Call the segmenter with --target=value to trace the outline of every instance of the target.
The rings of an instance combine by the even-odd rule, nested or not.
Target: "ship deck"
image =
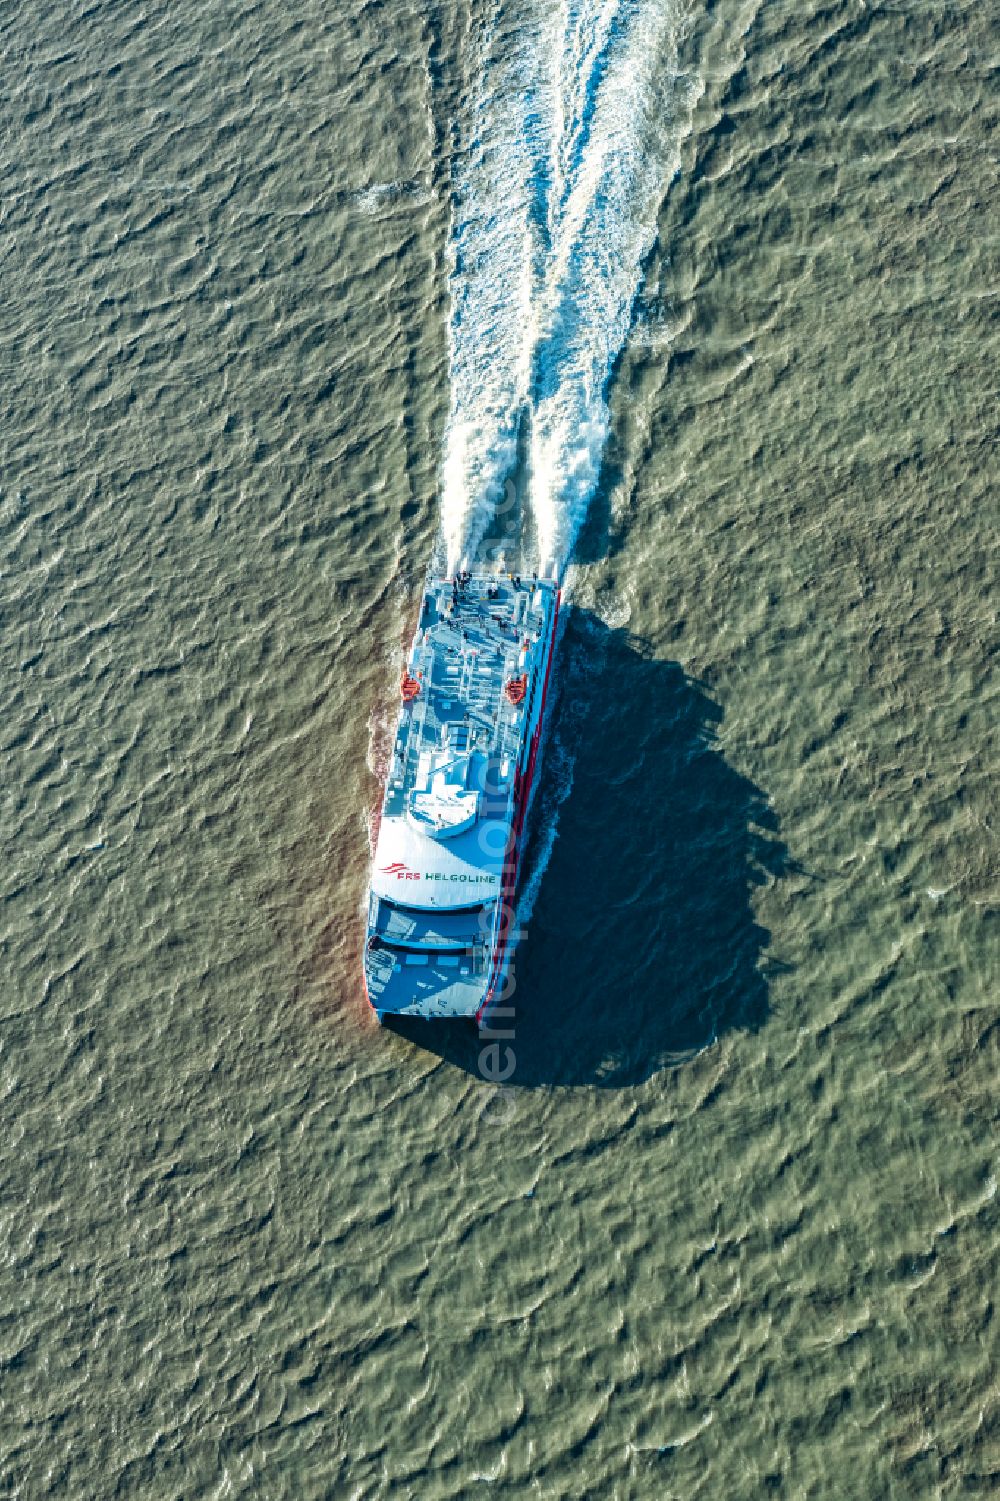
[[[476,575],[459,585],[443,580],[432,586],[424,602],[418,634],[418,645],[410,664],[410,672],[419,676],[420,694],[400,719],[387,786],[384,813],[388,817],[403,815],[417,779],[421,753],[439,748],[445,733],[456,751],[480,752],[489,762],[516,754],[519,738],[516,715],[503,692],[504,682],[516,675],[518,654],[525,639],[535,642],[541,624],[530,608],[532,580],[520,580],[520,587],[506,575]]]
[[[368,953],[366,961],[370,1003],[379,1014],[408,1014],[443,1018],[475,1015],[484,998],[488,955],[485,951],[474,959],[444,952],[391,951],[383,949]]]

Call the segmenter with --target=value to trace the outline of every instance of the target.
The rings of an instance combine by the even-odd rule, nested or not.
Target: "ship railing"
[[[457,955],[475,956],[481,946],[481,941],[470,942],[466,940],[452,943],[443,942],[439,939],[423,941],[388,936],[381,934],[374,934],[369,938],[367,946],[370,951],[388,950],[394,952],[415,952],[428,954]]]
[[[415,771],[424,739],[424,733],[429,704],[428,690],[426,686],[411,713],[400,777],[400,790],[405,787],[410,776],[411,768]],[[429,652],[425,660],[425,670],[424,683],[429,686],[433,657]]]

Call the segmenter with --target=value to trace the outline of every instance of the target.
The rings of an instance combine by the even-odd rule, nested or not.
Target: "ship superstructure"
[[[385,788],[370,891],[364,966],[368,998],[380,1021],[389,1013],[430,1017],[481,1016],[500,991],[510,959],[510,932],[525,823],[538,766],[544,710],[559,607],[559,587],[554,580],[479,572],[432,580],[425,591],[418,625],[400,685],[401,705]]]

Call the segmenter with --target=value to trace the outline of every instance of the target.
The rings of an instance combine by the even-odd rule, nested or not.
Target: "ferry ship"
[[[559,585],[554,579],[485,572],[465,573],[430,580],[424,595],[417,628],[400,685],[401,704],[380,815],[369,900],[363,971],[368,999],[380,1023],[390,1014],[431,1018],[482,1017],[503,988],[513,942],[514,904],[527,815],[538,769],[543,724],[560,601]]]

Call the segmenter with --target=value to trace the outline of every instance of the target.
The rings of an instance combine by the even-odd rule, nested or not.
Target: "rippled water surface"
[[[375,1028],[361,994],[359,952],[376,771],[419,585],[442,520],[438,477],[455,421],[455,197],[511,86],[512,58],[561,8],[544,0],[338,5],[99,3],[0,11],[0,744],[2,748],[0,1490],[15,1497],[747,1497],[987,1497],[1000,1485],[997,1144],[996,539],[998,21],[995,6],[940,0],[674,3],[643,141],[661,164],[629,335],[614,367],[600,480],[577,544],[515,976],[514,1075],[501,1092],[482,1079],[474,1033]],[[499,412],[521,397],[501,346],[481,367]]]

